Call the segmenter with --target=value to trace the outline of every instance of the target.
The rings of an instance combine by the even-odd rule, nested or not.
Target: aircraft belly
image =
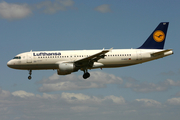
[[[126,59],[122,59],[124,60],[118,59],[110,60],[98,61],[103,64],[104,64],[104,67],[102,68],[116,67],[122,67],[131,65],[138,64],[138,61],[137,60],[133,60],[128,58]]]
[[[132,64],[107,64],[102,67],[103,68],[111,68],[122,67],[138,64],[136,63]]]
[[[23,65],[14,65],[10,68],[25,70],[35,70],[48,69],[58,69],[58,65],[56,64],[25,64]]]

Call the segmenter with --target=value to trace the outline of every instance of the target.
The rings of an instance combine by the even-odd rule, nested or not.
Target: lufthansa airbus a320
[[[123,67],[142,63],[161,58],[173,54],[173,53],[172,49],[164,49],[164,45],[169,22],[161,22],[143,44],[139,48],[135,49],[116,49],[110,48],[112,49],[92,50],[81,50],[53,51],[35,51],[25,52],[17,55],[11,60],[7,63],[7,66],[14,69],[27,70],[29,70],[29,74],[28,79],[31,79],[32,70],[37,70],[56,69],[58,75],[67,75],[77,71],[80,70],[84,72],[83,77],[85,79],[89,78],[91,74],[87,71],[90,69],[102,68],[106,68]]]

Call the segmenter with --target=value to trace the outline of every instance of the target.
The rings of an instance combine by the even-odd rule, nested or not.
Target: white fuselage
[[[68,51],[32,51],[19,54],[13,59],[8,62],[7,65],[12,68],[17,69],[28,70],[32,70],[51,69],[58,69],[59,67],[59,63],[64,62],[73,62],[86,57],[90,56],[99,52],[103,50],[70,50]],[[122,67],[126,66],[133,65],[149,61],[167,56],[173,54],[173,51],[168,51],[160,54],[154,55],[151,54],[156,53],[164,50],[154,49],[113,49],[113,50],[105,54],[106,56],[102,59],[101,59],[94,63],[93,67],[87,69],[102,68]]]
[[[77,71],[80,70],[84,72],[83,77],[85,79],[89,78],[90,74],[88,73],[88,69],[102,68],[106,68],[121,67],[133,65],[157,59],[173,54],[173,53],[172,49],[166,49],[168,50],[163,49],[164,47],[165,40],[169,22],[161,22],[150,35],[144,43],[137,49],[112,49],[112,48],[107,50],[103,49],[104,50],[80,50],[58,51],[32,51],[19,54],[7,63],[8,67],[16,69],[29,70],[29,74],[28,79],[31,79],[32,70],[53,69],[57,69],[57,74],[60,75],[67,75]]]

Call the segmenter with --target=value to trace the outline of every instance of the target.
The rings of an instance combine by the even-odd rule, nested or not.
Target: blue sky
[[[79,0],[38,0],[34,1],[26,0],[0,0],[0,26],[1,40],[0,49],[1,53],[0,72],[0,115],[2,120],[30,120],[34,119],[39,120],[73,120],[85,119],[88,120],[96,119],[103,120],[116,120],[120,118],[124,120],[132,119],[137,120],[149,119],[167,120],[171,119],[175,120],[179,120],[180,114],[180,88],[179,43],[180,33],[179,35],[180,21],[179,6],[180,2],[177,0],[153,0],[149,1],[137,0],[93,0],[89,1]],[[28,75],[28,71],[16,70],[8,68],[6,63],[16,55],[23,52],[42,50],[61,50],[96,49],[110,48],[125,49],[136,48],[142,45],[147,38],[159,23],[164,21],[170,22],[166,39],[165,49],[173,49],[175,54],[161,59],[133,66],[100,70],[100,69],[90,71],[91,75],[90,79],[84,80],[82,78],[83,72],[80,71],[67,76],[60,76],[56,75],[56,71],[51,70],[33,71],[31,81],[27,80]]]

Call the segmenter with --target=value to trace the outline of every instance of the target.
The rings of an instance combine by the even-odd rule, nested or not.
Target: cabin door
[[[32,63],[32,52],[28,53],[27,54],[27,63]]]

